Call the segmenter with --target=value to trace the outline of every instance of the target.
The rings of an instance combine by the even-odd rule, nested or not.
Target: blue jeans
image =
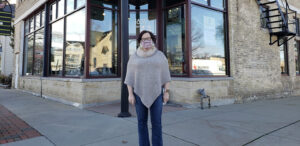
[[[162,115],[163,97],[163,91],[157,98],[151,106],[150,109],[151,120],[152,128],[152,145],[155,146],[161,146],[163,145],[162,136],[162,126],[161,119]],[[150,146],[148,130],[147,122],[148,120],[148,109],[142,102],[139,96],[134,93],[135,98],[136,100],[136,104],[135,104],[137,116],[138,124],[139,145],[140,146]]]

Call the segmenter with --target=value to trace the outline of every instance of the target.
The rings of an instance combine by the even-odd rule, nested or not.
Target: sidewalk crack
[[[290,126],[295,124],[299,122],[300,122],[300,120],[298,120],[289,124],[279,128],[266,133],[248,142],[242,145],[243,146],[249,145],[249,144],[253,143],[253,142],[258,140],[259,139],[263,137],[271,134],[275,132]]]

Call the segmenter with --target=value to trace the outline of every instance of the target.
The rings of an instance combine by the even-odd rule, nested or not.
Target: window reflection
[[[62,71],[63,53],[63,47],[64,33],[63,35],[64,24],[63,20],[59,20],[59,21],[52,24],[51,31],[52,36],[51,37],[51,44],[50,61],[50,74],[53,75],[62,75]]]
[[[281,72],[282,74],[286,74],[288,73],[287,62],[287,43],[284,43],[284,44],[280,46],[280,64]]]
[[[208,5],[208,0],[192,0],[192,1],[203,4]]]
[[[191,17],[192,21],[191,26],[192,24],[192,34],[191,38],[192,44],[192,74],[197,75],[226,75],[225,55],[224,38],[224,26],[223,13],[214,11],[196,6],[192,6],[192,15]]]
[[[89,69],[91,77],[92,76],[98,76],[103,75],[101,76],[110,75],[117,75],[117,60],[118,56],[117,51],[118,50],[117,45],[117,11],[105,10],[100,8],[96,8],[92,7],[91,18],[91,23],[90,52],[90,63]]]
[[[66,9],[67,9],[66,12],[69,13],[73,11],[74,9],[74,3],[75,5],[74,0],[67,0],[67,2],[66,6],[67,4]]]
[[[25,22],[25,33],[26,35],[29,31],[29,21],[27,19]],[[27,42],[27,41],[26,40],[26,42]]]
[[[35,25],[35,29],[39,28],[40,26],[40,17],[41,19],[40,14],[37,14],[35,18],[35,22],[36,20]]]
[[[223,9],[224,7],[224,0],[211,0],[210,3],[211,1],[211,6],[216,8]]]
[[[56,19],[56,3],[55,3],[51,5],[51,11],[50,16],[51,14],[50,19],[51,21]]]
[[[77,8],[81,7],[85,5],[85,1],[87,0],[77,0],[77,7],[75,8]]]
[[[184,55],[185,49],[185,23],[184,10],[184,6],[180,6],[178,7],[177,7],[166,10],[165,31],[165,42],[166,52],[169,63],[170,70],[171,74],[175,75],[179,75],[187,73],[186,72],[186,66],[184,57],[186,56]]]
[[[41,26],[44,26],[45,20],[45,10],[43,10],[41,14],[43,15],[41,15],[42,21],[41,22]]]
[[[148,11],[138,11],[134,12],[130,12],[129,25],[129,35],[137,36],[141,31],[146,30],[153,32],[154,35],[156,35],[156,13],[151,11],[147,12]]]
[[[31,34],[29,35],[25,38],[26,43],[25,46],[26,50],[27,48],[25,55],[26,60],[24,61],[26,61],[24,65],[25,71],[24,73],[27,75],[32,75],[33,65],[33,43],[34,39],[33,34]]]
[[[42,75],[43,67],[43,57],[44,43],[43,45],[44,41],[44,29],[42,29],[38,31],[35,34],[35,41],[34,58],[34,74],[37,75]]]
[[[79,76],[83,75],[84,65],[84,60],[85,32],[85,21],[77,21],[80,20],[85,20],[85,9],[83,9],[67,17],[66,23],[66,38],[65,67],[65,75],[68,76]]]
[[[137,40],[135,39],[129,39],[129,54],[130,56],[134,54],[137,49]]]
[[[58,13],[57,11],[58,15],[57,13],[58,17],[57,15],[58,18],[64,15],[64,6],[65,8],[64,4],[64,0],[59,0],[58,3]]]
[[[299,59],[300,61],[300,54],[299,56],[300,50],[299,51],[300,47],[300,41],[295,41],[294,48],[295,54],[295,58],[296,70],[296,74],[299,74],[300,72],[299,73],[300,69],[300,64]]]
[[[34,19],[32,17],[29,21],[30,25],[29,28],[29,32],[33,32],[34,30]]]

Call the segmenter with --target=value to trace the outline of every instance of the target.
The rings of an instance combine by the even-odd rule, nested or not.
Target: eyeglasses
[[[148,38],[142,38],[141,40],[142,42],[147,40],[148,41],[153,39],[150,37],[146,37]]]

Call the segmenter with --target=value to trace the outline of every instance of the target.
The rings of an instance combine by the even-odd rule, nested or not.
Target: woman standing
[[[137,41],[139,45],[138,49],[134,54],[130,56],[127,66],[127,72],[126,77],[124,83],[127,84],[129,94],[128,101],[133,105],[135,104],[137,116],[138,124],[139,146],[150,146],[149,136],[148,131],[147,123],[148,119],[148,109],[150,109],[151,120],[152,128],[152,146],[163,146],[162,133],[162,125],[161,121],[162,113],[162,109],[163,103],[166,103],[169,99],[169,84],[171,80],[168,63],[167,59],[163,53],[155,47],[156,37],[149,31],[142,31],[139,35]]]

